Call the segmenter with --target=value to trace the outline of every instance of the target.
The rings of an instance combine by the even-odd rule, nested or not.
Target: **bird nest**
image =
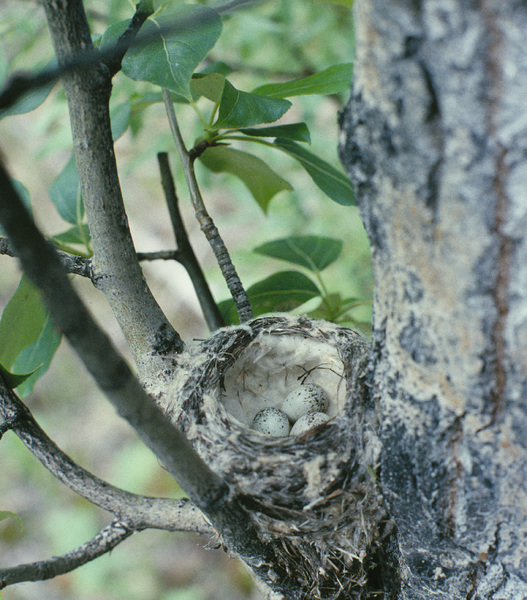
[[[170,404],[164,408],[207,464],[231,485],[255,518],[264,541],[281,545],[291,564],[291,579],[299,588],[307,590],[305,598],[351,598],[353,590],[363,588],[367,580],[365,566],[379,538],[379,526],[385,518],[385,510],[376,486],[374,473],[379,453],[375,416],[366,385],[366,368],[370,344],[366,339],[355,331],[304,317],[281,316],[256,319],[240,326],[221,329],[206,340],[194,342],[181,357]],[[324,389],[328,397],[327,421],[299,435],[275,436],[265,435],[251,428],[255,415],[263,408],[279,408],[290,391],[304,384],[314,384]]]

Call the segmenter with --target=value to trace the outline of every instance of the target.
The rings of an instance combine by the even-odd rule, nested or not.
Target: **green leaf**
[[[289,101],[276,98],[271,98],[237,90],[222,74],[216,73],[208,74],[195,74],[190,83],[190,89],[195,98],[203,96],[212,101],[219,104],[217,121],[212,126],[217,129],[238,129],[262,123],[270,123],[279,119],[292,106]],[[286,132],[293,127],[284,126]],[[277,133],[271,137],[277,137]]]
[[[17,387],[20,394],[24,396],[31,392],[37,379],[45,373],[57,349],[62,336],[54,329],[50,318],[42,302],[39,290],[23,275],[18,288],[5,307],[0,322],[0,362],[5,376],[13,387]]]
[[[309,143],[311,142],[309,130],[306,124],[302,122],[297,123],[287,124],[275,126],[254,128],[242,128],[237,131],[249,136],[264,137],[270,137],[287,139]]]
[[[76,164],[73,155],[64,168],[51,185],[49,191],[49,195],[59,214],[65,221],[73,225],[77,225],[84,213],[84,208],[80,191],[79,179]]]
[[[38,368],[28,373],[20,373],[16,374],[12,372],[7,369],[0,363],[0,372],[10,388],[13,389],[20,385],[32,375]]]
[[[334,94],[349,91],[352,79],[353,71],[353,63],[346,63],[333,66],[319,73],[295,80],[282,83],[267,84],[260,86],[252,91],[254,93],[272,97],[283,98],[301,95],[321,94],[324,95]]]
[[[286,312],[294,309],[315,297],[320,296],[320,291],[312,280],[298,271],[284,271],[275,274],[249,287],[247,293],[255,316],[273,312]],[[226,323],[233,323],[238,322],[233,300],[226,300],[218,305]]]
[[[19,181],[13,178],[12,177],[11,181],[22,201],[29,214],[32,215],[32,211],[31,200],[29,192],[25,186]],[[2,227],[0,227],[0,235],[5,237],[5,233]]]
[[[344,205],[354,205],[354,193],[349,181],[345,175],[326,162],[307,150],[290,140],[278,138],[273,143],[279,148],[297,160],[304,168],[319,188],[328,196],[337,203]]]
[[[314,272],[323,270],[335,261],[342,251],[343,241],[326,237],[310,235],[312,236],[298,236],[275,240],[261,245],[253,250],[260,254],[297,264],[306,268]]]
[[[0,111],[0,120],[8,116],[24,114],[32,111],[39,107],[46,99],[57,82],[53,80],[41,87],[33,89],[22,95],[16,103],[8,108]],[[53,60],[44,67],[44,69],[51,68],[57,63]],[[2,82],[0,86],[6,82]]]
[[[137,81],[147,81],[168,89],[190,100],[191,96],[189,85],[194,71],[217,41],[222,29],[222,24],[218,13],[204,6],[196,5],[180,5],[170,3],[162,6],[155,14],[148,18],[140,31],[145,35],[154,35],[161,30],[161,33],[144,46],[136,46],[128,50],[122,62],[122,70],[130,78]]]
[[[111,106],[110,111],[112,135],[112,138],[114,142],[120,138],[126,131],[130,122],[131,114],[131,105],[129,99],[119,104]]]
[[[127,29],[130,23],[130,19],[127,19],[111,24],[100,37],[93,42],[95,47],[99,49],[102,52],[110,52],[115,46],[121,36]]]
[[[234,71],[229,65],[222,61],[216,61],[211,63],[201,70],[199,74],[206,74],[217,73],[222,75],[226,77]]]
[[[202,96],[216,103],[220,102],[225,83],[225,77],[221,74],[217,73],[205,74],[207,75],[199,74],[194,74],[194,75],[190,83],[190,90],[195,98]]]
[[[10,511],[0,511],[0,521],[4,520],[8,518],[11,518],[15,520],[21,529],[23,528],[22,520],[21,519],[17,514]]]
[[[16,115],[24,114],[32,111],[39,107],[46,99],[48,97],[56,82],[52,81],[46,85],[32,90],[23,95],[14,105],[0,111],[0,120],[6,117]]]
[[[49,240],[53,243],[56,242],[59,246],[63,246],[65,244],[76,244],[85,246],[89,243],[91,238],[88,225],[84,223],[81,227],[75,226],[60,234],[54,236]]]
[[[47,316],[42,330],[36,340],[19,354],[13,366],[14,373],[28,373],[23,382],[17,385],[17,392],[21,397],[25,397],[32,393],[36,382],[47,370],[61,342],[61,334],[56,331],[49,316]]]
[[[262,123],[270,123],[279,119],[291,106],[291,102],[278,98],[273,98],[241,91],[235,88],[229,81],[225,79],[218,112],[218,117],[213,126],[215,128],[232,129],[236,129],[248,127]]]
[[[27,277],[22,276],[19,286],[7,304],[0,320],[0,361],[6,369],[11,369],[17,357],[22,350],[37,340],[43,327],[47,317],[46,311],[42,303],[39,291],[30,282]]]
[[[274,195],[284,190],[293,190],[292,186],[268,167],[266,163],[251,154],[223,146],[208,147],[200,157],[201,162],[209,169],[214,172],[227,172],[239,177],[245,184],[264,212],[267,212],[269,204]]]

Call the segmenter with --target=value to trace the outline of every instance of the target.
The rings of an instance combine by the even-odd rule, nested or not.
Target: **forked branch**
[[[0,375],[0,414],[5,419],[4,428],[0,427],[0,434],[7,430],[12,430],[43,465],[60,481],[71,490],[99,507],[112,513],[128,523],[134,529],[152,528],[194,532],[212,535],[214,531],[198,509],[194,507],[190,501],[147,497],[130,493],[107,483],[78,465],[51,440],[38,424],[28,408],[6,384]]]
[[[213,331],[223,326],[224,322],[220,312],[215,302],[201,268],[188,238],[181,214],[173,177],[171,172],[167,153],[158,153],[158,160],[164,193],[170,216],[178,250],[178,260],[186,269],[192,282],[205,319],[210,330]]]
[[[153,380],[159,373],[171,368],[175,354],[182,350],[183,342],[166,318],[147,285],[137,259],[129,229],[119,182],[111,132],[109,105],[111,86],[111,71],[100,63],[80,73],[75,72],[63,77],[63,83],[68,102],[76,163],[94,251],[92,262],[97,287],[103,291],[126,338],[135,360],[140,378],[145,382]],[[66,64],[74,57],[93,50],[90,32],[81,0],[43,0],[50,31],[59,64]]]
[[[93,320],[74,290],[54,250],[44,239],[33,222],[4,168],[0,162],[0,188],[4,191],[0,205],[0,221],[12,243],[28,276],[41,291],[45,303],[56,326],[67,338],[99,385],[120,414],[135,429],[197,506],[204,513],[230,550],[239,555],[252,570],[265,580],[282,580],[273,570],[280,564],[273,548],[261,541],[252,518],[226,483],[208,468],[184,437],[143,389],[109,339]]]
[[[194,160],[186,149],[178,124],[169,91],[163,88],[163,97],[168,118],[173,137],[178,151],[189,190],[196,217],[213,251],[217,261],[235,304],[240,322],[247,321],[254,317],[248,297],[238,275],[222,238],[217,228],[205,207],[194,170]]]

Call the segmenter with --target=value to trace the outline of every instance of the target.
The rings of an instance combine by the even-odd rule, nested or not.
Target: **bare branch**
[[[93,279],[94,277],[91,259],[87,257],[70,254],[56,249],[57,254],[61,260],[63,268],[67,273],[81,276],[86,278]],[[165,251],[141,252],[136,253],[138,261],[175,260],[183,264],[180,250],[163,250]],[[0,237],[0,255],[4,255],[12,257],[18,256],[7,238]]]
[[[163,88],[163,97],[170,126],[177,149],[179,153],[183,169],[189,190],[196,217],[213,251],[217,261],[235,304],[240,322],[248,321],[254,316],[247,296],[222,238],[212,219],[208,213],[204,204],[195,174],[193,160],[186,148],[177,121],[169,91]]]
[[[166,318],[147,285],[137,259],[129,229],[119,182],[111,132],[109,101],[111,89],[111,77],[108,69],[100,64],[80,74],[72,73],[62,79],[68,102],[76,162],[94,251],[92,261],[95,284],[105,295],[132,351],[140,379],[146,382],[173,367],[174,355],[183,349],[183,342]],[[43,4],[59,64],[65,64],[75,56],[93,48],[90,32],[81,0],[63,1],[45,0]]]
[[[116,520],[102,530],[88,542],[61,556],[55,556],[43,561],[20,565],[13,567],[0,569],[0,589],[16,583],[31,581],[40,581],[52,578],[69,572],[89,562],[110,551],[127,538],[131,536],[135,530],[126,522]]]
[[[92,279],[93,273],[90,259],[82,256],[72,255],[57,249],[57,253],[61,261],[64,270],[69,273]],[[10,242],[7,238],[0,237],[0,255],[6,255],[12,257],[16,257],[17,255]]]
[[[96,505],[126,520],[136,529],[149,527],[153,528],[213,534],[213,530],[201,513],[187,500],[176,500],[147,497],[134,494],[111,485],[79,466],[54,443],[40,427],[27,407],[5,383],[0,375],[0,413],[6,421],[0,427],[0,434],[11,429],[43,465],[60,481],[70,489]]]
[[[177,250],[161,250],[163,251],[143,252],[138,252],[137,255],[139,261],[144,261],[148,262],[158,260],[175,260],[181,263],[181,253]]]
[[[189,240],[179,208],[179,204],[174,182],[166,153],[158,153],[158,160],[163,188],[179,252],[178,260],[186,269],[190,277],[197,295],[201,308],[209,329],[213,331],[225,325],[223,319],[211,292]]]
[[[257,529],[251,517],[224,481],[209,469],[183,436],[139,384],[104,332],[100,330],[76,294],[54,250],[44,239],[33,222],[4,168],[0,162],[0,188],[3,192],[0,208],[0,222],[13,244],[27,274],[39,289],[57,328],[63,332],[120,415],[130,423],[186,492],[197,507],[205,514],[230,550],[238,554],[247,565],[267,579],[272,565],[279,564],[273,547],[260,541]]]

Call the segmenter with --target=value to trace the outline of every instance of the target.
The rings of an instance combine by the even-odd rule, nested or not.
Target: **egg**
[[[252,426],[253,429],[261,433],[272,436],[288,436],[290,428],[288,416],[285,412],[277,408],[270,407],[261,410],[255,415]]]
[[[288,394],[282,405],[282,409],[287,415],[293,424],[301,417],[309,413],[316,412],[322,413],[327,409],[329,401],[325,390],[316,384],[305,384],[296,388]]]
[[[290,435],[299,435],[306,432],[316,426],[326,422],[330,419],[325,413],[319,412],[313,412],[305,415],[299,418],[293,426],[290,431]]]

